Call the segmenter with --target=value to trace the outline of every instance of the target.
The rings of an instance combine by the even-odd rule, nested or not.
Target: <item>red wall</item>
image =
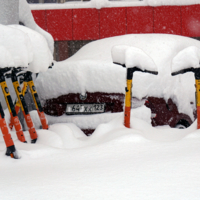
[[[171,6],[149,7],[137,7],[103,8],[99,10],[93,8],[83,9],[73,9],[51,10],[33,10],[32,12],[37,24],[52,35],[55,41],[70,40],[94,40],[102,38],[133,33],[165,33],[181,35],[192,37],[200,37],[200,5],[193,5],[189,6]]]

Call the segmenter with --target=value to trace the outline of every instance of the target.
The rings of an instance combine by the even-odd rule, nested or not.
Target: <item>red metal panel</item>
[[[102,8],[100,11],[100,38],[102,38],[114,36],[126,34],[126,8]]]
[[[99,39],[99,10],[95,9],[74,9],[73,12],[73,40],[94,40]]]
[[[72,10],[70,9],[63,9],[61,10],[46,10],[47,22],[47,28],[48,32],[52,35],[55,41],[66,40],[72,40]]]
[[[162,6],[158,7],[155,7],[154,10],[154,32],[157,33],[161,33],[174,34],[181,35],[181,10],[180,6]]]
[[[200,37],[200,5],[193,5],[189,6],[183,6],[181,7],[182,21],[182,35],[192,37]]]
[[[153,7],[147,7],[143,6],[145,7],[131,7],[127,8],[127,32],[128,34],[133,33],[153,33]]]
[[[36,23],[42,28],[42,29],[47,30],[46,23],[46,11],[44,10],[32,10],[32,14]]]

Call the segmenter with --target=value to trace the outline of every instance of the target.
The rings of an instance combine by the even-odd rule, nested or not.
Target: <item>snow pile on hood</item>
[[[171,63],[173,58],[182,50],[188,47],[193,46],[200,48],[200,42],[194,39],[181,36],[164,34],[131,34],[129,35],[119,36],[103,39],[89,43],[79,50],[75,55],[64,61],[55,63],[55,66],[44,73],[40,73],[36,81],[36,86],[41,99],[49,99],[70,93],[80,93],[93,92],[124,93],[124,89],[126,85],[126,69],[119,65],[113,64],[111,53],[112,47],[118,45],[127,45],[139,48],[151,57],[158,69],[158,76],[139,72],[134,73],[133,82],[133,89],[132,94],[139,99],[141,99],[146,96],[163,97],[166,99],[172,98],[178,106],[179,112],[186,113],[193,119],[193,111],[195,103],[191,106],[190,102],[195,102],[194,73],[189,73],[172,77],[171,74]]]
[[[25,67],[27,71],[31,71],[35,73],[37,73],[41,71],[46,71],[51,64],[53,60],[53,57],[49,49],[46,41],[44,37],[40,34],[26,27],[19,25],[11,25],[7,26],[3,25],[0,25],[0,30],[1,34],[0,41],[1,52],[0,57],[0,66],[1,68],[6,67]]]
[[[31,29],[36,31],[41,34],[45,37],[48,43],[49,48],[52,54],[53,54],[54,50],[54,41],[52,36],[47,32],[42,29],[36,24],[32,15],[30,7],[26,0],[19,0],[19,21],[21,22],[27,27]]]

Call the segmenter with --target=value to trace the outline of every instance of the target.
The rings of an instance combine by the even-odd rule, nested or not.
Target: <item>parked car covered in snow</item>
[[[134,73],[133,79],[132,100],[132,108],[138,107],[144,104],[152,110],[152,125],[169,125],[172,127],[176,127],[180,124],[187,127],[194,121],[195,101],[194,75],[192,73],[171,77],[171,62],[173,58],[178,52],[187,47],[192,46],[200,47],[200,42],[194,39],[181,36],[162,34],[131,34],[129,35],[119,36],[103,39],[89,43],[80,49],[76,54],[64,61],[56,62],[53,68],[44,73],[40,73],[36,81],[37,89],[43,103],[44,110],[50,123],[61,122],[70,122],[74,123],[86,133],[90,133],[100,124],[109,121],[117,116],[123,111],[126,80],[126,69],[113,63],[111,55],[111,50],[114,45],[126,45],[136,47],[141,49],[152,58],[158,68],[158,76],[139,72]],[[161,105],[164,105],[163,109]]]

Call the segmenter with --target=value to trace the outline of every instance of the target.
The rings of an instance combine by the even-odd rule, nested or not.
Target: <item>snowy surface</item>
[[[81,2],[79,1],[75,2],[57,3],[58,4],[54,3],[34,4],[30,4],[31,9],[33,10],[52,9],[59,9],[78,8],[93,8],[100,9],[104,7],[120,7],[139,6],[154,6],[173,5],[189,5],[200,4],[200,0],[145,0],[141,1],[137,0],[123,0],[119,1],[99,0],[92,0],[88,2]]]
[[[172,72],[177,72],[183,69],[191,68],[199,68],[200,66],[200,48],[194,47],[196,46],[190,46],[192,47],[188,47],[179,52],[173,59],[172,62]]]
[[[37,130],[39,136],[36,144],[30,144],[30,138],[28,132],[25,132],[25,136],[28,141],[27,144],[17,141],[15,133],[12,131],[12,136],[21,159],[15,160],[5,156],[5,146],[0,134],[0,176],[2,181],[0,183],[0,195],[2,200],[22,200],[26,199],[33,200],[37,199],[42,200],[46,199],[53,200],[57,199],[92,200],[100,200],[104,199],[113,200],[129,199],[144,200],[168,200],[187,199],[198,200],[200,196],[199,188],[200,182],[200,172],[199,168],[200,162],[199,154],[200,150],[200,133],[196,128],[196,122],[187,129],[173,129],[165,126],[156,128],[152,127],[148,122],[138,118],[131,118],[131,129],[125,128],[122,124],[124,116],[120,116],[106,124],[101,124],[96,130],[92,136],[87,137],[73,124],[55,124],[50,126],[49,130]]]
[[[25,33],[28,35],[31,42],[32,48],[33,57],[32,62],[29,63],[27,71],[32,71],[30,72],[36,73],[44,71],[46,71],[53,61],[53,56],[50,51],[46,40],[41,34],[31,29],[24,26],[18,25],[11,25],[10,27],[17,29]]]
[[[53,60],[53,57],[50,51],[47,43],[44,37],[40,34],[26,27],[19,25],[0,25],[0,30],[1,34],[0,41],[1,51],[2,53],[0,56],[1,60],[0,62],[0,66],[1,68],[8,67],[25,67],[27,71],[31,71],[37,73],[41,71],[46,71],[51,64]],[[5,53],[2,52],[5,50]]]
[[[135,47],[131,47],[124,45],[117,45],[119,46],[114,46],[111,50],[112,58],[113,62],[123,65],[125,64],[126,68],[130,68],[137,67],[143,71],[146,70],[153,71],[157,71],[157,67],[151,57],[148,56],[144,51],[140,49]]]
[[[16,67],[28,67],[28,64],[32,62],[33,60],[33,55],[31,42],[28,36],[23,32],[17,29],[5,25],[1,25],[0,23],[0,30],[1,34],[0,41],[0,46],[4,47],[0,49],[6,49],[5,55],[6,53],[7,55],[7,56],[3,58],[3,55],[0,55],[1,57],[1,67],[11,67],[11,66]],[[8,54],[11,57],[8,61]],[[5,63],[4,65],[2,64]]]
[[[191,106],[190,102],[195,102],[194,74],[190,73],[172,77],[171,74],[171,67],[172,59],[182,50],[188,47],[193,46],[200,48],[200,42],[196,40],[187,37],[163,34],[132,34],[130,35],[120,36],[104,39],[89,43],[79,50],[75,55],[64,61],[57,62],[53,68],[44,73],[40,73],[36,81],[37,90],[42,100],[54,98],[70,93],[76,93],[97,92],[95,91],[110,93],[124,93],[124,89],[126,85],[126,69],[119,65],[113,64],[111,53],[112,46],[121,45],[127,45],[139,48],[145,52],[154,62],[158,69],[158,76],[139,72],[134,73],[133,82],[133,89],[132,93],[134,97],[141,99],[146,96],[163,97],[167,100],[171,97],[178,106],[179,112],[186,113],[193,119],[193,112],[195,103]]]

